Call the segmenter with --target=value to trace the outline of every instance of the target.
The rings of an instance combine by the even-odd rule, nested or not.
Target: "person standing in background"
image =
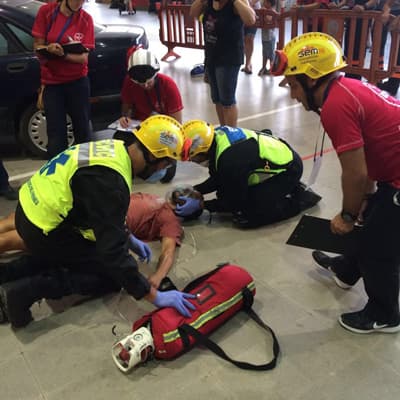
[[[190,15],[195,18],[199,18],[203,14],[202,22],[204,31],[205,51],[205,72],[209,82],[212,100],[215,105],[218,118],[220,125],[237,126],[238,111],[235,95],[239,70],[244,60],[244,42],[243,25],[249,26],[254,25],[256,20],[254,11],[250,6],[247,0],[195,0],[191,6]]]
[[[89,101],[90,89],[88,75],[88,53],[95,45],[93,20],[91,16],[81,8],[85,0],[62,0],[43,5],[39,10],[32,29],[35,50],[45,47],[47,51],[47,56],[39,55],[40,59],[42,92],[44,109],[46,116],[48,143],[47,150],[50,159],[68,147],[66,114],[71,117],[74,133],[75,143],[81,143],[89,141],[90,125],[90,105]],[[79,42],[88,50],[80,54],[67,53],[62,46],[70,42]]]
[[[382,21],[384,25],[383,27],[381,47],[380,62],[383,66],[385,44],[386,45],[389,28],[389,15],[400,16],[400,0],[381,0],[379,3],[379,7],[382,8]],[[394,72],[387,81],[378,83],[378,87],[383,90],[387,91],[391,96],[396,96],[398,90],[400,85],[400,72]],[[397,66],[400,62],[400,52],[399,50],[397,60]]]
[[[267,66],[268,61],[271,68],[271,66],[273,61],[275,46],[276,37],[274,24],[272,20],[272,16],[268,15],[266,17],[266,22],[272,26],[262,29],[262,66],[258,74],[260,76],[264,75],[268,75],[270,72]],[[263,7],[270,11],[275,11],[274,9],[276,2],[275,0],[264,0]]]
[[[244,44],[245,62],[245,66],[240,70],[248,74],[252,74],[252,64],[251,62],[254,49],[254,38],[257,32],[257,27],[253,26],[244,26]],[[249,3],[253,10],[261,9],[261,4],[260,0],[249,0]]]

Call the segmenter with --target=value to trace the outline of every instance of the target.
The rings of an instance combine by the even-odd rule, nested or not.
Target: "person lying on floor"
[[[303,172],[303,164],[301,158],[287,142],[273,135],[270,131],[257,131],[241,128],[234,128],[226,126],[215,127],[206,122],[199,120],[192,120],[183,125],[185,141],[183,147],[182,161],[191,161],[209,167],[209,178],[203,182],[193,187],[202,194],[216,192],[216,199],[205,201],[204,207],[211,212],[232,212],[234,226],[241,228],[253,228],[277,222],[293,217],[302,211],[316,205],[322,197],[307,189],[300,180]],[[191,202],[186,202],[184,209],[191,207]]]
[[[150,247],[144,241],[161,241],[161,253],[159,257],[156,270],[148,279],[150,284],[156,289],[163,290],[163,286],[168,284],[168,280],[164,279],[174,264],[176,252],[176,247],[180,245],[183,237],[183,230],[180,219],[176,214],[188,221],[202,214],[203,199],[201,194],[188,185],[183,185],[174,188],[166,194],[165,199],[155,195],[140,192],[131,194],[130,202],[126,219],[126,225],[131,233],[129,238],[130,248],[138,256],[140,260],[149,262],[152,255]],[[96,275],[76,273],[64,268],[60,271],[40,265],[30,255],[25,255],[10,262],[0,264],[0,322],[10,321],[14,327],[22,327],[31,321],[32,317],[29,309],[33,303],[43,298],[56,299],[73,294],[96,296],[119,290],[119,286],[113,285]],[[15,250],[27,251],[25,244],[15,229],[14,212],[0,222],[0,252]],[[189,199],[196,199],[197,208],[190,215],[181,212],[181,206]]]

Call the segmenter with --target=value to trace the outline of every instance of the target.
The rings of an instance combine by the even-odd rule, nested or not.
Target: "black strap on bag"
[[[244,300],[244,310],[257,324],[270,333],[273,339],[273,358],[270,362],[263,364],[252,364],[247,362],[234,360],[225,353],[222,348],[195,328],[188,324],[184,324],[177,329],[180,332],[182,340],[188,344],[188,335],[189,335],[196,339],[196,344],[200,344],[206,347],[221,358],[231,363],[241,369],[257,371],[264,371],[273,369],[276,366],[278,357],[280,353],[280,347],[276,336],[273,330],[267,325],[263,321],[251,307],[253,297],[251,293],[248,289],[243,290]]]

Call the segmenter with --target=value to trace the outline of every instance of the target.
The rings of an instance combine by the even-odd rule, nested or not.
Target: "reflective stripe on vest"
[[[218,304],[214,307],[199,316],[196,320],[192,321],[189,325],[196,329],[199,329],[209,321],[217,317],[241,301],[243,301],[243,295],[242,290],[232,297],[224,302],[220,304]],[[173,331],[167,332],[163,334],[163,342],[168,343],[180,338],[180,334],[177,328]],[[246,287],[251,291],[255,289],[255,282],[251,281]]]
[[[44,234],[47,234],[58,226],[67,216],[73,205],[73,196],[71,188],[71,179],[79,168],[94,166],[103,166],[113,169],[123,177],[130,192],[132,185],[132,170],[130,158],[122,141],[111,139],[85,143],[70,147],[49,161],[22,186],[19,193],[19,200],[26,216],[33,224],[42,230]],[[84,237],[90,240],[95,240],[93,229],[80,231]]]
[[[255,169],[250,175],[247,182],[250,186],[260,183],[271,176],[286,171],[287,167],[293,160],[293,152],[285,143],[274,136],[246,129],[221,126],[216,129],[215,134],[215,138],[217,146],[216,151],[216,169],[218,164],[218,160],[221,155],[227,148],[236,143],[253,138],[259,143],[259,158],[265,162],[264,168]]]

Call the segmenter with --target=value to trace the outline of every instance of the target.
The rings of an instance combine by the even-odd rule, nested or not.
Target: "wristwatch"
[[[348,223],[353,223],[357,220],[357,216],[354,215],[349,212],[342,210],[340,215],[343,220]]]

